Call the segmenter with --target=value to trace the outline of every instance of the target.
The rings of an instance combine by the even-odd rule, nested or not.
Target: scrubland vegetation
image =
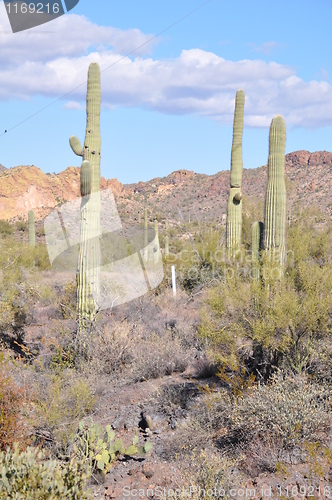
[[[283,274],[274,273],[276,265],[261,258],[255,275],[250,257],[250,227],[262,208],[245,201],[242,250],[234,260],[224,253],[225,226],[211,224],[201,227],[197,220],[172,226],[169,231],[170,257],[164,264],[165,276],[160,286],[145,296],[112,310],[102,311],[86,331],[78,333],[76,322],[76,285],[72,275],[58,283],[50,266],[42,234],[37,232],[37,247],[28,247],[26,226],[1,221],[0,343],[0,498],[90,498],[95,484],[106,484],[120,462],[140,463],[142,459],[155,467],[165,462],[179,471],[177,484],[199,486],[203,489],[217,488],[214,498],[222,498],[220,491],[243,487],[266,473],[277,481],[297,481],[294,470],[305,484],[330,484],[332,404],[331,337],[332,301],[332,228],[315,208],[299,212],[287,225],[287,261]],[[133,411],[138,415],[147,406],[159,435],[144,436],[135,422],[124,430],[112,424],[113,417],[104,410],[117,404],[111,393],[115,389],[138,391],[140,386],[155,380],[156,388]],[[175,265],[178,278],[178,297],[173,299],[170,284],[170,265]],[[84,453],[78,451],[87,428],[96,433]],[[98,438],[107,443],[107,457]],[[139,448],[152,441],[152,449]]]

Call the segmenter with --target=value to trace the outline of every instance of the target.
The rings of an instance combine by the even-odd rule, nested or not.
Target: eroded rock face
[[[35,213],[35,220],[40,220],[47,216],[50,212],[58,203],[72,201],[80,196],[80,171],[79,167],[70,167],[58,174],[46,174],[35,166],[21,166],[7,169],[0,172],[0,219],[14,220],[19,216],[25,219],[27,218],[29,210],[33,209]],[[122,184],[115,179],[107,180],[101,177],[101,189],[111,188],[114,195],[117,196],[122,192],[123,188]]]
[[[204,218],[222,221],[226,208],[230,171],[222,171],[210,176],[187,170],[178,170],[163,178],[155,178],[150,181],[133,184],[123,185],[116,179],[106,179],[101,176],[101,189],[111,189],[116,200],[120,215],[130,214],[130,220],[140,221],[144,205],[150,208],[149,216],[153,218],[153,212],[157,211],[169,218],[181,216],[187,220],[190,214],[200,214]],[[0,219],[15,220],[19,217],[27,219],[29,210],[33,209],[35,213],[35,220],[39,221],[48,215],[57,204],[73,200],[80,196],[80,167],[70,167],[58,174],[46,174],[34,166],[21,166],[8,169],[0,170]],[[328,218],[332,213],[332,153],[327,151],[313,152],[302,150],[285,155],[285,167],[287,182],[287,195],[288,211],[292,210],[299,199],[303,207],[323,201]],[[242,185],[244,196],[257,200],[264,200],[267,180],[267,165],[254,169],[244,169]]]

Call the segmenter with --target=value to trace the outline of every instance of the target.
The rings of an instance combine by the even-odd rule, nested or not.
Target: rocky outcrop
[[[178,170],[163,178],[155,178],[150,181],[133,184],[123,185],[116,179],[101,178],[101,189],[111,189],[115,197],[120,216],[124,215],[127,223],[141,220],[144,207],[148,209],[149,217],[153,219],[157,212],[160,222],[162,216],[169,219],[180,217],[185,220],[191,215],[202,220],[216,220],[223,221],[226,208],[230,171],[222,171],[210,176],[186,170]],[[43,219],[57,204],[73,200],[80,196],[80,167],[70,167],[58,174],[46,174],[34,166],[21,166],[0,171],[0,219],[14,220],[20,217],[27,220],[28,210],[34,209],[36,221]],[[311,153],[310,151],[300,150],[286,155],[285,161],[288,213],[292,213],[299,200],[303,207],[318,203],[329,218],[332,214],[332,153],[325,151]],[[264,200],[267,180],[267,165],[252,169],[244,169],[242,184],[245,205],[247,199]]]

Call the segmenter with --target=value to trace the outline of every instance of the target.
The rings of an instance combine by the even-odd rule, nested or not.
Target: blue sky
[[[106,179],[115,177],[125,183],[165,176],[180,168],[210,174],[229,169],[235,92],[242,87],[247,95],[244,112],[243,161],[245,168],[254,168],[267,162],[269,125],[273,116],[279,113],[284,116],[287,128],[286,153],[300,149],[332,151],[332,65],[330,35],[332,8],[330,0],[255,1],[241,0],[231,2],[212,0],[136,52],[118,62],[126,54],[159,33],[202,4],[205,0],[140,0],[112,0],[95,2],[80,0],[79,4],[68,14],[42,26],[15,34],[11,33],[3,2],[0,3],[0,135],[7,128],[7,133],[0,136],[0,162],[7,167],[35,164],[45,172],[59,172],[72,165],[79,166],[80,162],[69,147],[69,136],[75,134],[83,141],[85,130],[85,85],[49,106],[54,101],[85,81],[89,62],[98,61],[102,71],[102,112],[101,116],[102,154],[101,172]]]

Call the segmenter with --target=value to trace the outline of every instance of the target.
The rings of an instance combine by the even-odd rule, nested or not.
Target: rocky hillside
[[[144,207],[147,207],[151,218],[157,217],[161,221],[166,217],[171,220],[187,220],[196,218],[201,221],[208,220],[224,221],[229,187],[229,171],[221,171],[214,175],[197,174],[192,171],[179,170],[163,178],[156,178],[146,182],[123,185],[115,179],[108,180],[101,178],[101,189],[111,188],[116,200],[118,209],[124,223],[141,219]],[[0,170],[0,219],[15,220],[20,217],[26,220],[29,209],[33,209],[37,220],[43,219],[57,204],[73,200],[79,196],[79,167],[70,167],[58,174],[45,174],[36,166],[20,166],[15,168]],[[318,203],[329,218],[332,214],[332,153],[326,151],[311,153],[307,151],[297,151],[286,155],[286,168],[288,199],[288,214],[293,215],[299,202],[302,207]],[[244,204],[249,203],[252,199],[264,200],[267,177],[267,165],[254,169],[244,169],[243,180]]]

